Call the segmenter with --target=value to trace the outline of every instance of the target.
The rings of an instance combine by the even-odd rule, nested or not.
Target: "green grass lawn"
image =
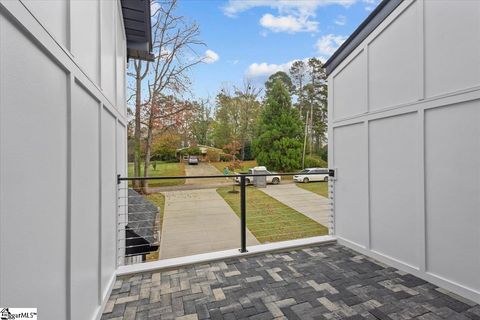
[[[247,226],[260,243],[265,243],[288,240],[324,235],[328,234],[328,229],[293,209],[285,205],[252,186],[247,188],[246,202],[247,206]],[[240,216],[240,193],[233,194],[228,192],[233,189],[230,187],[221,187],[216,190],[231,207],[238,216]]]
[[[246,161],[242,161],[242,167],[241,169],[237,169],[236,172],[245,172],[249,169],[253,167],[257,166],[257,162],[254,160],[250,160]],[[230,163],[228,162],[210,162],[212,163],[209,163],[219,170],[222,174],[225,167],[229,166]]]
[[[323,182],[318,182],[300,183],[296,183],[296,186],[309,191],[328,198],[328,184],[329,183],[321,181]]]
[[[163,194],[161,193],[150,193],[152,194],[145,195],[145,198],[150,201],[158,207],[160,208],[160,220],[162,223],[163,219],[165,203],[165,198]]]
[[[160,208],[159,217],[159,228],[160,232],[162,232],[163,220],[164,215],[165,199],[164,195],[160,193],[151,193],[153,194],[145,195],[145,198],[152,202],[155,205]],[[157,261],[159,258],[159,250],[156,251],[151,253],[147,255],[147,261]]]
[[[151,165],[148,174],[150,176],[185,176],[185,168],[184,163],[175,163],[157,162],[156,170],[155,171]],[[185,183],[185,179],[173,179],[169,180],[149,180],[149,187],[157,187],[170,186],[181,185]],[[133,163],[129,163],[128,168],[128,176],[131,177],[133,176]],[[142,164],[140,176],[144,175],[143,174],[143,166]]]

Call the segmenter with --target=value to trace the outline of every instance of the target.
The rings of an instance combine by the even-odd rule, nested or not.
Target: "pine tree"
[[[260,117],[257,130],[257,137],[253,142],[253,148],[257,161],[260,165],[264,165],[271,170],[276,170],[284,172],[292,171],[301,167],[302,150],[303,142],[303,127],[298,110],[292,107],[291,98],[287,89],[282,81],[276,79],[268,92],[265,100],[265,104]]]
[[[265,89],[266,95],[268,95],[272,88],[274,83],[278,80],[282,82],[282,83],[286,88],[289,94],[293,93],[295,89],[291,79],[289,75],[285,72],[282,71],[278,71],[270,76],[265,83]]]

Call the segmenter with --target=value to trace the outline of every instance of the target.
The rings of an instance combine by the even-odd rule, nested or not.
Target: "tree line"
[[[212,146],[224,151],[224,155],[232,155],[242,160],[256,159],[259,164],[267,166],[270,170],[289,171],[299,169],[312,163],[313,156],[326,159],[327,127],[327,86],[325,70],[321,61],[315,58],[294,62],[288,72],[280,71],[271,75],[261,88],[248,81],[238,87],[225,87],[212,99],[185,99],[190,93],[189,71],[204,60],[197,52],[204,44],[200,39],[199,26],[176,14],[177,0],[161,1],[157,2],[152,17],[152,30],[155,58],[153,62],[132,61],[129,71],[129,88],[131,92],[130,122],[128,131],[129,161],[134,162],[134,176],[148,176],[151,160],[175,161],[178,147]],[[136,188],[147,187],[146,182],[133,184]],[[309,162],[304,163],[306,154]]]

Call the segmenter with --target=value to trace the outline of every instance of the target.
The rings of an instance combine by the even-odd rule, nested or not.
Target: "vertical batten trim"
[[[0,10],[0,75],[2,75],[2,55],[3,51],[2,40],[3,16]],[[0,77],[0,154],[2,154],[2,132],[1,127],[2,101],[3,83]],[[5,243],[2,238],[2,218],[1,205],[2,201],[1,200],[3,196],[2,188],[2,184],[0,181],[0,243]],[[2,283],[2,257],[4,256],[3,251],[3,246],[0,245],[0,283]],[[0,305],[4,305],[2,298],[2,289],[0,286]],[[0,158],[0,178],[1,176],[2,161],[1,155]]]
[[[367,176],[366,180],[367,186],[367,221],[368,219],[367,228],[367,241],[366,245],[367,249],[371,249],[372,245],[371,228],[371,183],[370,174],[371,170],[370,165],[370,123],[367,119],[364,123],[366,133],[366,137],[367,153],[366,151],[367,159],[367,169],[366,167]]]
[[[66,224],[67,222],[66,231],[66,303],[67,301],[66,309],[67,319],[72,319],[72,299],[71,301],[72,273],[71,267],[72,261],[72,221],[72,147],[72,103],[73,85],[75,81],[74,77],[72,73],[68,73],[67,82],[67,101],[66,105],[67,111],[66,132],[67,136],[66,147],[66,158],[67,163],[66,167],[67,171],[66,176],[66,185],[67,189],[66,200]]]
[[[118,211],[119,205],[119,195],[120,197],[118,181],[116,179],[115,190],[116,197],[115,200],[115,268],[117,271],[119,264],[119,256],[118,252],[119,248],[118,243],[119,239],[118,232],[119,221],[118,217],[119,209]],[[117,179],[118,171],[118,119],[119,118],[115,117],[115,124],[114,128],[115,132],[115,148],[114,146],[115,152],[115,174]]]
[[[425,69],[426,61],[426,55],[425,32],[425,11],[424,6],[425,8],[424,0],[417,0],[418,6],[418,16],[420,28],[419,37],[419,49],[420,77],[419,100],[424,100],[426,96],[426,67]]]
[[[101,90],[104,91],[104,89],[102,83],[102,67],[101,69],[102,63],[102,16],[101,1],[97,1],[98,23],[98,54],[98,64],[97,68],[98,74],[98,81],[99,81],[98,85]],[[103,107],[100,107],[100,111],[101,109]]]
[[[116,5],[116,7],[114,17],[114,49],[114,69],[115,81],[114,92],[115,96],[113,100],[114,106],[118,111],[118,65],[117,61],[118,57],[118,48],[117,50],[118,42],[118,24],[117,26],[118,21],[117,20],[121,18],[120,13],[118,9],[119,4],[117,0]]]
[[[99,101],[98,118],[98,194],[99,198],[98,205],[98,225],[99,223],[98,232],[98,242],[99,246],[98,255],[98,301],[99,305],[102,305],[102,249],[102,135],[102,118],[103,104]]]
[[[71,1],[73,0],[67,0],[66,3],[66,11],[67,9],[66,15],[67,19],[66,20],[66,47],[70,54],[72,54],[72,29],[71,24],[72,18]]]
[[[371,108],[370,107],[371,94],[370,91],[370,51],[370,43],[367,43],[364,50],[366,55],[365,60],[366,76],[365,74],[366,80],[366,113],[369,113]]]
[[[421,107],[418,112],[418,163],[419,167],[418,178],[418,212],[419,240],[419,249],[420,253],[419,270],[425,272],[427,269],[427,225],[426,198],[425,181],[426,177],[425,166],[425,111]]]

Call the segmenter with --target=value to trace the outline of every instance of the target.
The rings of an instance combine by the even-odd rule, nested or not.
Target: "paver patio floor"
[[[160,246],[160,259],[171,258],[216,251],[238,248],[240,247],[240,220],[227,203],[218,194],[215,189],[203,189],[197,190],[164,192],[165,198],[165,205]],[[255,238],[247,229],[247,245],[254,245],[259,243]]]
[[[329,219],[329,210],[328,199],[309,191],[300,188],[292,184],[281,184],[279,185],[269,185],[265,188],[259,188],[259,189],[275,199],[292,208],[324,226],[328,227]]]
[[[430,283],[377,262],[338,244],[331,244],[294,250],[245,257],[169,270],[130,275],[117,280],[104,312],[102,319],[130,320],[152,319],[353,319],[480,319],[480,305],[454,295]]]

